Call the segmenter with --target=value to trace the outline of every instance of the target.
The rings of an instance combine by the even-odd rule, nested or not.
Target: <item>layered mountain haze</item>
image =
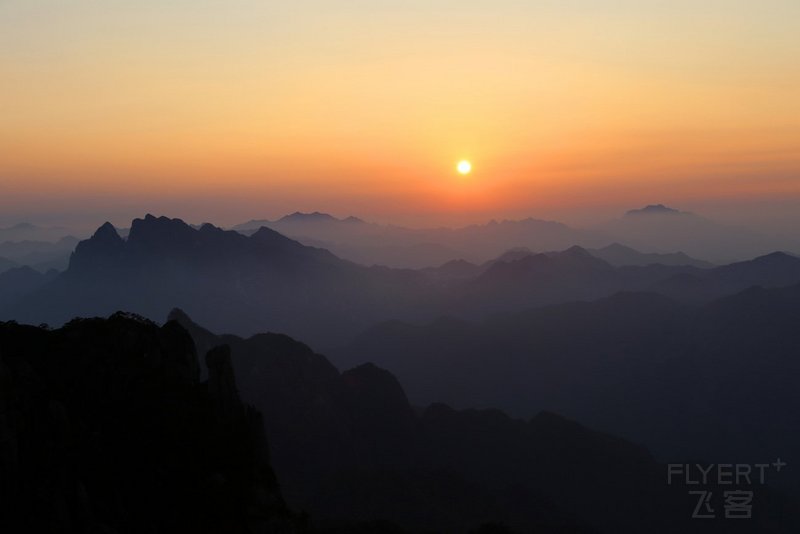
[[[619,243],[613,243],[599,249],[590,249],[589,252],[593,255],[615,266],[633,265],[644,266],[654,264],[678,266],[688,265],[703,268],[708,268],[713,267],[712,263],[707,261],[695,259],[682,252],[662,253],[643,253]]]
[[[304,245],[265,227],[247,236],[206,224],[196,228],[180,220],[150,216],[133,221],[129,234],[123,239],[109,222],[101,226],[90,239],[80,242],[71,257],[69,268],[61,274],[37,275],[28,269],[7,271],[0,279],[0,293],[7,296],[0,303],[0,316],[35,323],[60,324],[74,316],[106,315],[121,307],[149,317],[164,315],[176,304],[213,328],[244,335],[264,331],[284,332],[307,340],[319,347],[345,344],[352,336],[381,320],[429,321],[446,314],[474,321],[494,312],[511,311],[578,300],[594,300],[622,291],[653,291],[687,302],[705,302],[758,284],[771,287],[800,282],[800,260],[783,252],[721,267],[702,268],[703,263],[679,254],[663,255],[644,254],[618,247],[590,250],[574,245],[560,252],[532,253],[527,248],[516,248],[480,266],[463,261],[449,262],[440,267],[417,270],[364,266],[339,258],[327,250]],[[616,267],[598,256],[630,263]]]
[[[0,242],[13,241],[24,241],[55,242],[69,235],[70,231],[65,227],[40,226],[27,222],[22,222],[9,227],[0,228]]]
[[[800,250],[800,241],[796,236],[786,237],[779,237],[755,231],[743,226],[721,224],[696,214],[658,204],[628,211],[621,218],[599,225],[597,230],[614,236],[621,242],[634,248],[663,253],[678,251],[715,263],[725,263],[759,255],[782,249]]]
[[[104,315],[122,307],[147,316],[165,315],[174,305],[179,305],[214,326],[237,332],[268,330],[312,334],[318,339],[342,339],[342,333],[367,324],[375,317],[396,314],[407,316],[407,311],[425,298],[427,284],[423,275],[416,272],[363,267],[340,259],[325,250],[304,246],[265,227],[248,237],[207,224],[198,230],[177,219],[148,216],[133,221],[129,235],[123,240],[111,224],[105,223],[90,239],[80,243],[71,258],[69,269],[43,288],[4,306],[7,316],[33,322],[60,323],[76,315]]]
[[[290,508],[309,511],[314,528],[324,532],[470,531],[480,525],[502,524],[518,532],[736,532],[724,523],[700,524],[687,519],[685,488],[663,484],[664,463],[706,460],[733,462],[788,457],[800,447],[794,377],[798,376],[796,323],[800,318],[800,259],[783,251],[717,266],[680,252],[646,253],[618,243],[534,252],[517,222],[464,229],[461,243],[490,243],[488,236],[505,235],[502,252],[482,263],[453,258],[436,267],[409,269],[359,265],[322,248],[305,245],[265,226],[247,235],[208,224],[190,225],[181,220],[149,215],[133,221],[124,236],[109,222],[76,246],[64,273],[16,266],[0,274],[0,315],[6,319],[58,325],[76,316],[106,316],[121,308],[148,317],[169,317],[166,329],[185,328],[207,363],[197,365],[198,384],[234,395],[262,412],[274,469]],[[785,511],[800,492],[800,479],[789,474],[760,490],[758,526],[766,531],[794,532]],[[363,226],[368,222],[293,214],[285,224]],[[272,509],[291,528],[305,528],[286,507]],[[66,325],[53,339],[84,325],[105,325],[100,319]],[[129,316],[114,316],[110,322],[126,331]],[[107,347],[101,331],[85,334]],[[654,527],[653,516],[666,518]]]
[[[16,265],[22,265],[31,267],[43,272],[52,269],[61,271],[67,268],[70,256],[79,240],[72,236],[64,236],[53,242],[24,240],[20,241],[10,241],[0,242],[0,271],[5,270],[3,261],[9,261]]]
[[[395,371],[414,403],[446,402],[457,407],[499,407],[519,416],[529,413],[532,407],[556,411],[592,426],[647,445],[661,459],[717,457],[722,462],[754,457],[788,456],[800,446],[800,409],[795,382],[800,369],[796,355],[800,347],[796,324],[800,317],[800,285],[774,289],[752,288],[701,306],[681,304],[663,296],[645,293],[622,293],[590,303],[563,304],[524,312],[499,315],[480,323],[444,319],[422,326],[393,321],[371,328],[346,348],[330,352],[334,362],[344,366],[370,361]]]
[[[745,259],[777,250],[800,250],[800,239],[792,236],[773,236],[738,226],[725,225],[695,214],[656,204],[628,211],[618,219],[577,228],[559,222],[534,219],[494,221],[457,228],[411,228],[366,222],[356,217],[338,218],[325,213],[294,213],[275,220],[254,220],[234,226],[234,230],[248,235],[264,225],[308,245],[325,248],[344,258],[363,264],[377,264],[405,268],[421,268],[432,267],[457,259],[480,264],[499,256],[509,249],[521,247],[540,252],[565,249],[576,245],[595,250],[597,255],[615,265],[645,265],[649,263],[703,266]],[[634,249],[645,253],[638,257],[630,251]]]
[[[309,245],[324,247],[345,258],[364,264],[379,264],[403,268],[420,268],[436,266],[456,258],[479,263],[495,257],[512,247],[526,246],[536,250],[550,250],[576,244],[589,246],[603,241],[602,237],[557,222],[534,219],[494,221],[458,228],[439,228],[417,229],[369,223],[353,216],[342,219],[318,212],[307,214],[297,212],[274,221],[259,220],[237,225],[233,229],[247,234],[262,226],[266,226]]]

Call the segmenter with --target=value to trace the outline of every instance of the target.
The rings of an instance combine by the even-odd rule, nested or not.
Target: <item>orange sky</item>
[[[163,210],[184,217],[229,223],[307,208],[401,222],[421,217],[432,222],[499,216],[586,214],[657,201],[691,207],[728,200],[800,198],[800,41],[797,37],[800,3],[793,0],[649,1],[645,0],[483,1],[297,1],[283,4],[240,0],[116,1],[5,0],[0,3],[0,208],[5,213],[91,211],[124,215]],[[461,158],[472,160],[475,172],[463,179],[454,170]]]

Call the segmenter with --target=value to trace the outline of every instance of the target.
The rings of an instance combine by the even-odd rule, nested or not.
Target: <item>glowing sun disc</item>
[[[457,166],[457,170],[460,174],[465,175],[470,173],[472,169],[472,166],[470,162],[466,160],[462,160],[458,162]]]

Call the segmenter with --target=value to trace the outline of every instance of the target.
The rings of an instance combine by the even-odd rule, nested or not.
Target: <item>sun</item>
[[[472,164],[467,160],[460,160],[457,165],[457,171],[462,175],[466,175],[470,173],[472,169]]]

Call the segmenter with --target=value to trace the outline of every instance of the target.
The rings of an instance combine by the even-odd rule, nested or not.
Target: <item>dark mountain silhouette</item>
[[[69,269],[54,279],[25,274],[26,282],[11,287],[0,301],[0,316],[31,323],[60,324],[74,316],[106,315],[121,307],[146,316],[163,316],[176,304],[215,329],[242,334],[271,330],[301,337],[320,347],[341,344],[372,324],[384,320],[429,321],[444,314],[475,320],[491,312],[510,311],[578,300],[596,300],[622,290],[661,292],[689,302],[702,302],[758,284],[769,286],[800,282],[800,260],[789,256],[768,257],[715,269],[658,265],[614,267],[577,245],[564,251],[532,255],[520,249],[511,252],[518,258],[510,261],[495,260],[474,268],[468,263],[455,263],[443,268],[416,271],[378,267],[369,268],[341,259],[323,249],[305,246],[266,227],[248,236],[206,224],[197,229],[178,219],[148,217],[134,220],[128,238],[123,240],[111,224],[102,225],[90,239],[80,242],[71,257]]]
[[[800,286],[775,289],[755,288],[699,306],[684,305],[655,294],[623,293],[594,302],[565,304],[498,316],[484,322],[441,320],[421,327],[400,322],[385,323],[368,330],[345,349],[331,352],[334,363],[347,366],[368,361],[395,371],[414,403],[441,401],[460,407],[498,407],[520,416],[535,408],[553,410],[602,430],[644,443],[665,460],[690,457],[720,462],[771,456],[786,456],[800,449],[800,408],[795,383],[800,369],[796,355],[800,347],[797,324],[800,319]]]
[[[443,311],[462,317],[474,319],[485,316],[487,312],[510,311],[579,300],[593,300],[611,295],[620,291],[661,291],[671,296],[669,285],[659,286],[662,282],[683,275],[705,277],[712,272],[689,265],[664,265],[660,264],[613,266],[582,247],[573,246],[564,251],[533,254],[524,249],[513,249],[497,259],[486,263],[474,271],[478,273],[474,278],[467,280],[450,292],[449,307]],[[748,287],[751,282],[731,283],[724,287],[708,277],[702,286],[707,289],[707,300]],[[679,296],[691,301],[696,301],[701,297],[700,293],[678,292]]]
[[[800,258],[782,252],[776,252],[753,259],[704,270],[688,271],[666,275],[649,288],[652,290],[686,302],[701,303],[741,291],[752,286],[779,287],[800,283]]]
[[[709,262],[693,258],[681,252],[669,253],[643,253],[631,248],[618,243],[614,243],[602,248],[589,250],[590,254],[611,264],[617,266],[643,266],[655,264],[674,266],[683,266],[687,265],[702,268],[710,268],[715,266]]]
[[[653,266],[711,268],[713,264],[692,258],[680,252],[667,254],[649,253],[642,253],[624,245],[615,243],[600,249],[584,249],[588,254],[605,262],[615,267],[642,267]],[[512,262],[541,254],[547,257],[558,257],[562,254],[558,251],[537,253],[526,247],[514,247],[495,258],[479,265],[462,260],[451,260],[437,267],[422,270],[439,278],[464,279],[475,278],[488,270],[495,264]],[[671,270],[665,270],[665,277],[675,273]],[[687,269],[687,271],[693,273],[698,271]],[[684,275],[684,270],[679,272]]]
[[[611,265],[590,255],[585,249],[575,246],[563,252],[548,254],[521,255],[518,260],[516,251],[504,256],[511,257],[511,261],[495,261],[464,288],[466,302],[481,302],[484,310],[508,310],[569,300],[598,298],[607,295],[623,282]],[[477,304],[469,304],[467,308],[473,308]]]
[[[471,313],[481,313],[485,303],[501,302],[506,293],[482,294],[478,283],[456,277],[440,278],[429,273],[375,267],[367,268],[339,259],[327,251],[303,245],[265,227],[249,236],[204,225],[198,230],[177,219],[147,217],[133,221],[129,237],[123,241],[111,224],[103,224],[90,239],[80,242],[71,258],[69,269],[51,283],[30,294],[15,293],[18,298],[5,301],[5,316],[29,322],[58,324],[75,315],[105,315],[122,306],[142,315],[158,316],[178,304],[208,324],[221,329],[243,333],[268,329],[303,335],[316,343],[338,343],[378,320],[395,317],[422,321],[467,305]],[[521,304],[528,306],[549,302],[532,292]],[[548,299],[573,298],[584,294],[552,291]]]
[[[446,282],[454,282],[467,280],[475,278],[485,270],[485,265],[477,265],[460,259],[458,260],[451,260],[437,267],[423,269],[422,271],[434,279]]]
[[[763,285],[769,287],[777,287],[794,284],[800,282],[800,258],[783,252],[774,252],[748,261],[739,262],[719,267],[710,273],[711,278],[723,286],[723,290],[744,285]]]
[[[208,381],[199,382],[199,365],[192,340],[174,321],[161,327],[143,319],[120,313],[106,319],[75,320],[57,331],[0,322],[0,499],[3,504],[0,525],[2,532],[210,532],[300,532],[302,524],[285,506],[269,463],[260,414],[242,404],[236,394],[229,355],[223,346],[207,354]]]
[[[526,247],[516,247],[511,249],[510,249],[497,257],[483,264],[485,270],[486,269],[499,262],[510,262],[523,259],[527,257],[536,255],[537,253]]]
[[[593,300],[611,295],[619,291],[641,291],[656,292],[686,303],[702,303],[741,291],[751,286],[780,287],[800,283],[800,259],[787,253],[776,252],[750,260],[712,268],[701,268],[691,265],[669,265],[659,264],[614,266],[597,257],[594,252],[578,247],[572,247],[564,251],[535,254],[528,253],[523,249],[515,249],[503,255],[508,261],[497,260],[486,263],[475,271],[479,274],[461,286],[457,297],[474,299],[466,305],[462,301],[461,309],[498,310],[511,310],[577,300]]]
[[[199,348],[225,342],[230,348],[242,397],[263,411],[272,450],[272,460],[289,502],[312,512],[322,525],[342,525],[355,516],[368,521],[387,520],[414,531],[465,532],[479,523],[504,523],[517,532],[693,532],[724,531],[725,524],[698,524],[688,519],[686,489],[664,485],[665,467],[655,462],[644,448],[586,428],[546,411],[528,420],[513,419],[497,410],[457,410],[436,403],[423,410],[412,410],[398,381],[388,372],[368,363],[340,374],[324,357],[286,336],[267,333],[244,339],[229,335],[217,336],[192,322],[186,314],[176,309],[169,317],[186,326]],[[772,493],[762,506],[761,525],[777,526],[774,514],[787,504]],[[469,366],[462,360],[454,359],[454,366]],[[460,369],[452,368],[456,380]],[[441,324],[442,329],[458,327]]]
[[[5,317],[32,322],[60,323],[75,315],[105,315],[122,307],[147,316],[163,316],[177,304],[214,326],[240,332],[252,332],[266,329],[307,334],[314,339],[341,340],[358,326],[365,327],[377,317],[405,316],[429,293],[425,276],[416,272],[364,267],[339,259],[327,251],[302,245],[265,227],[249,237],[206,224],[198,230],[177,219],[148,217],[134,220],[128,238],[122,241],[111,224],[104,224],[92,237],[77,246],[67,271],[41,290],[6,306]]]

